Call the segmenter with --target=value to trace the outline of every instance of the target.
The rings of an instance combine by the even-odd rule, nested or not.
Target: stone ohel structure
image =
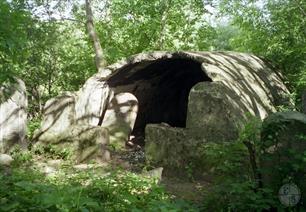
[[[87,80],[83,87],[77,92],[67,92],[47,102],[44,109],[44,118],[40,129],[36,132],[35,137],[39,144],[46,144],[50,143],[73,147],[76,159],[79,162],[95,157],[106,159],[110,157],[107,146],[111,145],[116,148],[121,148],[132,136],[134,142],[145,146],[146,158],[163,165],[182,165],[191,154],[195,155],[197,145],[206,142],[223,142],[235,140],[241,127],[246,120],[249,113],[263,119],[269,114],[276,111],[277,106],[288,102],[288,91],[282,80],[280,73],[268,62],[256,56],[242,53],[225,52],[154,52],[145,54],[140,54],[107,67]]]

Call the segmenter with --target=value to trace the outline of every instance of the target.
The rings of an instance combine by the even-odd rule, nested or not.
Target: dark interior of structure
[[[196,83],[203,81],[211,81],[211,79],[202,71],[200,63],[187,59],[164,59],[148,62],[147,64],[139,63],[124,67],[111,77],[108,82],[111,87],[115,88],[115,93],[125,92],[129,92],[134,94],[138,100],[139,104],[139,109],[135,125],[132,134],[139,137],[144,137],[144,130],[147,123],[166,123],[173,127],[186,127],[186,118],[187,114],[188,98],[190,90]]]

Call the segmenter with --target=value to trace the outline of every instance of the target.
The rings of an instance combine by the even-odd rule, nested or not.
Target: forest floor
[[[73,176],[84,173],[93,173],[94,175],[105,176],[117,171],[127,172],[135,174],[141,177],[146,175],[145,173],[153,169],[154,171],[154,167],[148,167],[145,162],[145,157],[143,149],[139,148],[140,149],[127,149],[123,151],[112,154],[111,160],[107,162],[99,162],[91,161],[87,163],[75,164],[68,159],[63,159],[61,155],[53,152],[39,154],[31,152],[23,153],[19,153],[15,155],[15,168],[20,168],[37,171],[47,178],[59,178],[59,176],[67,176],[65,177]],[[171,173],[163,171],[161,179],[157,179],[159,186],[163,187],[166,192],[171,198],[184,200],[198,203],[202,201],[205,193],[204,190],[209,188],[210,183],[208,181],[196,180],[190,177],[178,177]],[[10,174],[10,169],[7,169],[8,174]],[[150,176],[151,178],[155,178],[157,176]]]
[[[205,190],[209,189],[210,184],[209,180],[203,180],[195,179],[191,176],[178,176],[174,173],[169,172],[166,170],[164,170],[160,181],[160,185],[164,187],[167,193],[169,193],[173,198],[182,199],[194,202],[201,202],[205,195],[204,189]],[[128,149],[115,155],[114,156],[111,165],[112,169],[117,168],[115,167],[120,167],[126,170],[126,171],[130,171],[141,175],[145,169],[151,170],[146,166],[145,159],[145,154],[142,148],[136,149],[138,150],[132,149]],[[150,168],[154,170],[154,167],[150,167]]]

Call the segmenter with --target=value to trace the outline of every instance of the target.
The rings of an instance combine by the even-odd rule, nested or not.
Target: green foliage
[[[245,125],[241,132],[238,140],[234,142],[215,144],[217,143],[210,143],[205,146],[203,150],[203,154],[211,171],[210,173],[214,180],[212,188],[208,191],[206,191],[206,197],[204,201],[203,208],[206,210],[220,211],[224,210],[229,211],[257,211],[270,210],[273,208],[283,209],[279,204],[277,197],[269,187],[258,187],[258,183],[254,177],[253,171],[251,167],[248,150],[244,142],[247,141],[255,146],[257,163],[261,153],[258,151],[260,144],[261,121],[257,118],[249,115],[249,120]]]
[[[256,0],[248,0],[244,1],[236,0],[222,0],[221,5],[223,13],[230,16],[233,25],[239,27],[240,33],[232,38],[231,42],[234,50],[251,52],[269,59],[279,66],[289,81],[288,83],[300,96],[300,91],[306,88],[306,36],[305,32],[306,20],[305,16],[306,12],[306,5],[305,1],[299,0],[290,1],[284,0],[285,1],[267,0],[262,1]]]
[[[29,113],[31,118],[41,115],[43,106],[47,99],[56,95],[65,90],[77,90],[83,84],[85,80],[95,72],[92,56],[91,46],[88,44],[84,26],[79,24],[73,24],[67,21],[59,22],[52,20],[43,20],[33,14],[36,6],[44,7],[41,4],[35,5],[34,2],[20,1],[15,0],[13,1],[0,1],[0,85],[7,81],[11,81],[14,77],[18,77],[24,80],[28,91],[29,107]]]
[[[68,148],[62,148],[55,145],[49,144],[47,145],[36,145],[31,149],[33,153],[38,155],[42,155],[47,158],[54,159],[69,159],[72,153],[71,152]]]
[[[11,79],[15,76],[20,73],[20,69],[25,60],[27,53],[26,49],[27,37],[28,39],[27,32],[28,28],[31,24],[30,13],[26,11],[14,4],[10,4],[6,1],[1,1],[0,4],[0,84],[9,79]]]
[[[263,136],[263,141],[260,145],[261,150],[262,154],[261,155],[260,160],[265,162],[265,168],[262,168],[262,173],[270,178],[269,182],[269,186],[276,191],[285,183],[293,183],[297,185],[302,191],[306,189],[305,179],[306,173],[306,152],[305,150],[306,134],[300,131],[301,134],[297,134],[298,130],[294,129],[295,127],[298,128],[298,125],[291,125],[290,121],[283,121],[285,120],[278,121],[275,119],[272,124],[268,123],[264,125],[262,130]],[[305,202],[306,199],[303,196],[301,202]],[[283,137],[288,135],[288,137]]]
[[[31,151],[29,151],[22,149],[18,146],[16,146],[11,152],[11,154],[14,160],[14,162],[13,160],[14,166],[25,165],[33,162],[33,155]]]
[[[236,46],[234,42],[236,37],[240,34],[240,30],[237,26],[231,25],[219,25],[215,27],[214,28],[213,35],[210,42],[210,50],[219,51],[231,51],[235,50]]]
[[[209,48],[209,39],[212,34],[212,28],[204,18],[205,13],[203,2],[198,0],[187,1],[181,0],[157,0],[147,1],[137,0],[127,1],[115,0],[110,2],[109,7],[109,17],[107,17],[96,24],[100,37],[103,38],[101,43],[106,52],[108,62],[113,62],[119,59],[145,51],[160,50],[204,50]]]
[[[27,125],[27,137],[29,140],[30,141],[32,140],[35,130],[39,128],[41,124],[41,117],[36,117],[32,119],[31,119]]]
[[[150,179],[144,178],[132,173],[118,171],[102,176],[91,171],[69,174],[63,172],[52,178],[47,178],[38,172],[30,169],[15,168],[10,175],[4,175],[1,171],[0,178],[1,182],[0,191],[0,210],[3,211],[99,211],[163,211],[184,211],[187,209],[194,212],[196,209],[186,202],[178,201],[174,202],[164,193],[163,189]]]
[[[276,208],[281,209],[282,207],[280,206],[276,196],[272,192],[270,189],[256,189],[256,184],[251,181],[240,181],[229,179],[215,185],[212,190],[208,193],[203,206],[203,210],[218,211],[260,211],[271,210],[273,205]]]
[[[189,162],[185,167],[185,169],[187,176],[190,181],[193,181],[194,179],[194,174],[195,164],[194,166],[193,162]]]

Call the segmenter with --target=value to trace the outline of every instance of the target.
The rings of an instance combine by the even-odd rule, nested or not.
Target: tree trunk
[[[302,93],[302,112],[306,114],[306,91],[305,89]]]
[[[93,44],[95,52],[95,62],[97,70],[99,71],[103,70],[101,69],[106,66],[106,62],[104,56],[104,55],[100,42],[99,38],[95,30],[93,19],[93,15],[91,7],[91,0],[86,0],[86,15],[87,19],[86,24],[87,30],[90,37],[93,42]]]
[[[254,146],[251,142],[247,141],[243,141],[244,145],[247,147],[249,154],[249,158],[251,166],[253,173],[254,178],[257,184],[257,188],[256,189],[264,187],[263,186],[262,181],[262,177],[257,165],[256,158],[256,151]]]

